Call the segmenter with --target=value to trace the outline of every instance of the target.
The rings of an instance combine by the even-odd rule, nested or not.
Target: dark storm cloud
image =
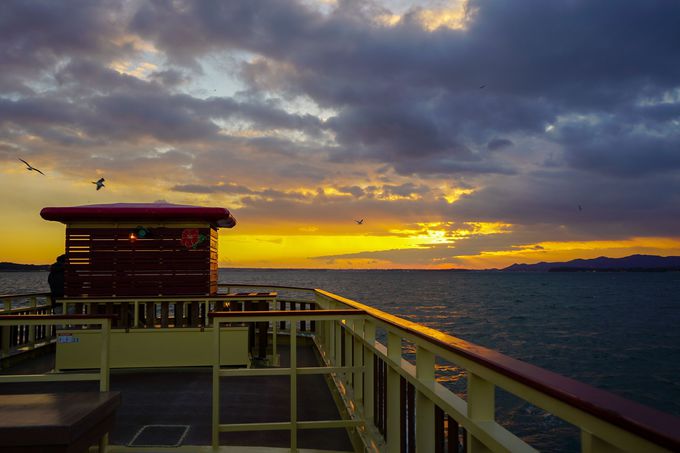
[[[22,92],[33,91],[25,84],[47,73],[63,58],[86,57],[111,57],[123,54],[124,50],[113,43],[124,28],[120,15],[122,8],[120,2],[110,1],[69,0],[61,2],[10,0],[0,2],[0,60],[2,64],[0,75],[0,86],[8,81],[14,81],[16,86],[8,92]]]
[[[487,149],[490,151],[497,151],[509,147],[513,145],[513,143],[511,140],[502,138],[493,138],[487,145]]]
[[[339,7],[325,16],[297,2],[259,1],[238,4],[217,2],[149,3],[138,11],[131,27],[179,61],[188,61],[221,45],[251,51],[264,57],[257,70],[243,72],[254,87],[310,96],[322,105],[339,109],[338,116],[329,121],[343,152],[333,158],[338,161],[361,158],[391,162],[403,174],[439,172],[510,172],[496,163],[456,164],[488,158],[475,155],[475,148],[483,148],[498,132],[538,134],[559,115],[595,113],[635,102],[641,94],[656,94],[675,87],[680,73],[680,62],[674,56],[680,33],[674,18],[680,17],[680,4],[665,1],[639,2],[545,2],[530,0],[516,2],[471,1],[467,8],[472,12],[466,31],[441,28],[430,33],[416,23],[416,13],[405,16],[396,27],[371,27],[364,8],[353,2],[340,2]],[[428,159],[442,164],[417,164]],[[416,155],[422,159],[403,164]]]
[[[464,29],[426,29],[420,22],[418,9],[409,11],[394,27],[376,23],[380,6],[374,2],[341,1],[323,13],[306,2],[289,0],[136,2],[74,0],[62,2],[0,1],[0,140],[30,149],[29,135],[74,157],[135,154],[148,139],[161,146],[182,145],[201,158],[190,162],[187,181],[220,181],[230,172],[241,179],[254,178],[247,168],[257,168],[259,178],[280,178],[283,187],[311,181],[323,181],[361,202],[376,201],[377,190],[401,196],[419,195],[419,185],[390,184],[392,176],[456,180],[459,187],[466,182],[479,190],[452,205],[423,205],[421,213],[532,225],[539,223],[588,236],[678,233],[680,182],[680,61],[678,54],[680,3],[666,0],[513,0],[470,0]],[[223,62],[230,51],[243,57],[239,67],[231,68],[246,88],[236,96],[203,99],[190,94],[190,83],[201,77],[206,60]],[[365,188],[350,180],[334,183],[334,169],[374,163],[385,187]],[[157,66],[146,78],[114,71],[115,62],[146,61],[151,53]],[[324,110],[323,120],[315,113],[290,113],[281,100],[303,101]],[[249,197],[247,209],[268,209],[264,196],[274,199],[282,193],[239,193]],[[220,193],[216,185],[191,185],[172,180],[177,192]],[[140,38],[151,44],[145,52],[137,45]],[[584,208],[577,218],[572,209],[581,203]],[[260,187],[241,180],[236,185]]]
[[[514,224],[533,225],[553,225],[557,231],[567,232],[584,239],[609,238],[621,239],[631,235],[652,236],[676,236],[680,228],[680,176],[676,174],[659,175],[653,178],[641,178],[593,177],[590,172],[569,170],[537,172],[527,175],[523,178],[501,178],[495,184],[462,198],[450,207],[450,215],[456,218],[484,221],[500,221]]]

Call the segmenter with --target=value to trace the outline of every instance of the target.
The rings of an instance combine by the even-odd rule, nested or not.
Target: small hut
[[[205,207],[159,203],[118,203],[68,207],[47,207],[42,209],[41,216],[47,220],[63,222],[66,226],[66,257],[64,298],[99,297],[160,296],[211,295],[217,294],[218,266],[218,227],[235,227],[236,221],[227,208]]]

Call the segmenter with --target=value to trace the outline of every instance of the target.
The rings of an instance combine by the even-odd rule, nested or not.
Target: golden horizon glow
[[[430,269],[465,268],[475,269],[498,268],[519,262],[560,261],[601,256],[620,257],[635,254],[680,255],[680,237],[634,237],[622,240],[564,241],[547,241],[494,249],[491,241],[487,251],[483,246],[485,237],[497,238],[512,234],[518,226],[502,222],[432,221],[410,223],[384,214],[371,214],[363,225],[358,225],[345,215],[334,218],[320,216],[315,220],[298,221],[290,215],[281,217],[266,212],[241,216],[238,208],[232,210],[239,221],[235,229],[221,229],[219,237],[219,264],[224,267],[364,269],[384,269],[397,268]],[[0,208],[6,220],[0,226],[1,247],[0,261],[28,264],[50,264],[64,249],[64,224],[45,221],[38,214],[44,206],[70,206],[128,201],[133,202],[150,202],[161,199],[180,204],[223,205],[233,195],[169,193],[162,182],[155,183],[130,176],[124,181],[111,179],[105,190],[98,192],[92,189],[90,178],[75,179],[44,167],[47,177],[26,172],[19,166],[4,169],[0,184],[0,191],[14,195],[0,199]],[[313,211],[318,193],[329,199],[352,202],[351,196],[333,187],[313,188],[299,187],[278,190],[283,193],[306,195],[299,203]],[[456,244],[469,239],[483,242],[479,252],[457,255]],[[406,202],[421,203],[405,197],[398,201],[389,201],[376,192],[372,195],[381,203]]]

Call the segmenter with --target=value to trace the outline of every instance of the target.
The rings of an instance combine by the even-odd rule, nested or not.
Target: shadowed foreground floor
[[[212,373],[210,368],[189,368],[177,370],[144,370],[132,372],[116,370],[111,373],[111,389],[122,393],[122,404],[117,413],[115,427],[110,436],[111,444],[128,445],[145,425],[189,425],[181,445],[209,445],[211,441],[211,401]],[[220,405],[221,423],[284,422],[290,420],[290,381],[288,376],[269,376],[265,377],[232,377],[220,378],[221,398]],[[302,421],[340,419],[339,413],[323,376],[317,375],[298,376],[298,419]],[[345,429],[298,430],[298,444],[300,448],[352,451],[352,447]],[[220,433],[220,445],[288,447],[290,443],[289,431]],[[29,383],[3,384],[0,388],[1,394],[38,393],[98,390],[98,382]],[[2,373],[41,373],[53,368],[53,356],[45,356],[19,365]],[[311,346],[298,346],[298,366],[319,366]],[[282,345],[279,350],[283,367],[288,366],[289,348]],[[185,430],[176,428],[167,438],[159,441],[173,443],[180,438],[175,432]],[[155,437],[147,430],[135,443]]]

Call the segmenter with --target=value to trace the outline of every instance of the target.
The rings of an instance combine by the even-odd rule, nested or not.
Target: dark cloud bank
[[[185,181],[171,181],[177,191],[261,195],[263,189],[246,187],[239,181],[218,189],[203,182],[211,170],[197,161],[208,158],[221,165],[245,168],[253,154],[285,183],[293,171],[300,182],[319,182],[311,176],[325,168],[331,176],[335,165],[386,165],[396,177],[457,181],[481,189],[451,206],[434,199],[428,207],[451,219],[499,221],[567,229],[583,238],[677,235],[680,216],[680,32],[680,3],[666,0],[550,1],[535,0],[469,1],[466,29],[424,29],[414,9],[393,26],[379,25],[375,13],[383,8],[374,3],[342,1],[331,12],[322,12],[298,2],[277,0],[143,2],[87,1],[44,2],[19,0],[0,2],[0,160],[14,159],[17,149],[29,156],[39,156],[68,147],[71,154],[87,159],[101,152],[138,153],[142,142],[178,149],[196,159]],[[225,59],[230,52],[248,56],[233,70],[245,88],[237,97],[197,97],[183,87],[200,76],[208,59]],[[143,57],[142,41],[154,46],[157,68],[143,78],[111,70],[112,62]],[[302,99],[332,113],[327,118],[286,110],[286,101]],[[276,132],[244,137],[222,126],[235,123],[247,124],[253,130]],[[22,140],[27,133],[41,139],[41,150]],[[362,188],[354,184],[345,190],[356,197],[363,196]],[[289,193],[272,191],[269,198],[280,196],[291,202]]]

